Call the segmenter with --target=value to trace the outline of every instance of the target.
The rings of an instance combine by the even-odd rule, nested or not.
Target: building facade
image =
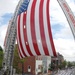
[[[57,57],[52,57],[51,60],[51,64],[53,68],[53,69],[57,69],[59,65],[62,65],[60,64],[64,61],[64,57],[59,53],[57,53]]]
[[[31,73],[32,75],[36,75],[40,73],[47,73],[48,71],[49,64],[51,64],[51,57],[49,56],[35,56],[37,57],[33,56],[31,57],[27,57],[29,58],[25,61],[27,62],[24,62],[24,73]]]

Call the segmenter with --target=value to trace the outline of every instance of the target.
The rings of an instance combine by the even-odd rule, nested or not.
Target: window
[[[31,72],[31,66],[28,66],[28,72]]]

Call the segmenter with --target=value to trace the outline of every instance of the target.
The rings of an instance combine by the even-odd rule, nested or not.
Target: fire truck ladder
[[[71,29],[74,39],[75,39],[75,17],[69,6],[65,0],[57,0],[65,15]]]
[[[16,10],[12,19],[11,18],[10,26],[8,30],[8,36],[7,36],[4,48],[5,50],[3,61],[2,67],[3,66],[2,70],[0,71],[0,75],[5,75],[3,74],[8,75],[12,75],[12,69],[13,61],[14,51],[15,43],[17,35],[16,36],[17,32],[16,29],[17,31],[16,27],[17,29],[16,25],[17,27],[16,22],[17,18],[18,10],[20,6],[23,1],[24,0],[20,0],[16,8]]]

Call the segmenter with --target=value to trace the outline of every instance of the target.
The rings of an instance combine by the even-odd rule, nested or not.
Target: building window
[[[28,66],[28,72],[31,72],[31,66]]]

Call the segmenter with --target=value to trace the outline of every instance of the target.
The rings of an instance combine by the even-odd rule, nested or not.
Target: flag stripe
[[[17,37],[18,49],[18,53],[19,51],[20,58],[24,58],[24,54],[23,56],[20,46],[18,39],[18,37]]]
[[[40,0],[37,0],[37,2],[35,8],[36,9],[35,12],[35,30],[37,41],[37,42],[41,55],[45,55],[44,51],[43,50],[41,39],[40,35],[39,22],[39,18],[40,18],[39,14],[39,10]]]
[[[40,32],[41,36],[42,44],[44,51],[45,55],[49,55],[48,49],[47,46],[45,37],[44,30],[43,17],[43,6],[44,0],[41,0],[39,8],[39,20]]]
[[[49,55],[53,56],[53,54],[51,46],[49,37],[48,28],[47,17],[46,17],[47,15],[46,10],[47,4],[47,0],[44,1],[43,12],[43,17],[44,21],[43,19],[44,24],[44,28],[45,32],[44,30],[45,33],[46,41],[49,53]]]
[[[20,58],[24,58],[24,54],[23,56],[22,52],[18,41],[18,37],[17,39],[18,47],[18,51]]]
[[[33,55],[30,49],[28,42],[27,36],[27,32],[26,29],[27,31],[26,20],[26,12],[24,13],[23,22],[23,28],[24,26],[23,31],[24,39],[26,48],[30,56],[34,56]]]
[[[20,45],[18,34],[18,23],[19,17],[18,15],[17,22],[17,37],[18,49],[20,57],[20,58],[24,58],[25,57],[22,52]]]
[[[30,19],[31,17],[30,21],[31,25],[31,30],[32,40],[35,51],[37,55],[41,55],[40,54],[37,43],[35,32],[35,16],[34,18],[35,10],[36,0],[34,0],[31,8],[31,15]]]
[[[28,52],[27,51],[25,43],[26,43],[24,39],[24,34],[25,34],[23,30],[24,30],[24,26],[23,28],[24,23],[22,22],[26,22],[24,20],[24,13],[21,14],[20,23],[20,32],[22,44],[24,51],[28,57],[29,56],[30,56]]]
[[[30,24],[31,26],[30,21],[31,8],[33,1],[34,0],[30,0],[29,6],[27,12],[26,21],[27,29],[27,33],[28,43],[31,51],[33,55],[37,55],[35,51],[33,46],[31,34],[31,31]]]
[[[51,44],[52,50],[55,57],[56,55],[56,54],[53,42],[52,34],[51,29],[50,22],[49,9],[49,1],[51,0],[47,0],[47,9],[46,7],[47,12],[47,16],[48,28],[49,35]]]
[[[20,58],[22,59],[24,57],[21,55],[20,48],[19,47],[21,46],[18,46],[18,53]]]
[[[26,55],[23,48],[21,39],[20,32],[20,15],[18,18],[18,36],[20,44],[21,49],[24,56],[26,56]]]

